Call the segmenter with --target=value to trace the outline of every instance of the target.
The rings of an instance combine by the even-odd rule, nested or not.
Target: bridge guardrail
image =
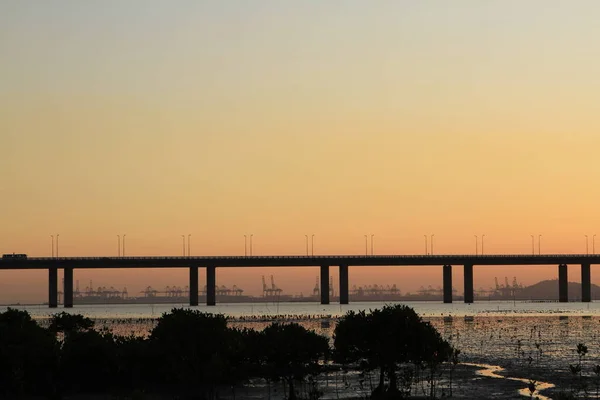
[[[485,259],[504,258],[508,259],[513,258],[550,259],[570,257],[581,258],[595,258],[600,257],[600,254],[548,254],[538,255],[516,254],[491,254],[487,255],[459,254],[445,254],[441,255],[340,255],[294,256],[287,255],[277,256],[136,256],[114,257],[95,256],[87,257],[29,257],[26,259],[0,259],[0,261],[11,262],[44,261],[92,261],[96,260],[111,261],[123,261],[166,260],[180,260],[184,261],[189,260],[255,260],[292,259],[305,260],[309,259],[313,260],[330,259],[431,259]]]

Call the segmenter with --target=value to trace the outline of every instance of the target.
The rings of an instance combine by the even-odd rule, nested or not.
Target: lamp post
[[[435,235],[433,234],[431,234],[430,237],[430,241],[431,255],[435,254],[434,253],[434,245],[433,247],[434,242],[433,239]]]
[[[56,256],[58,259],[59,255],[59,234],[56,234]]]
[[[475,245],[476,253],[474,254],[478,255],[478,236],[476,235],[474,235],[475,239]]]
[[[589,249],[588,242],[589,244],[588,239],[588,235],[584,235],[586,240],[586,255],[589,255]]]
[[[120,235],[116,235],[118,239],[118,257],[122,256],[121,255],[121,240]]]
[[[191,250],[190,241],[192,235],[190,234],[188,234],[188,258],[191,254]]]
[[[122,255],[124,258],[125,254],[125,240],[126,234],[123,234],[122,237]]]
[[[371,256],[375,255],[374,254],[373,245],[373,239],[375,235],[373,234],[371,234]]]
[[[485,254],[484,253],[484,240],[485,234],[482,234],[481,237],[481,255]]]
[[[536,254],[535,253],[534,248],[534,235],[530,235],[531,237],[532,251],[532,255]]]
[[[51,250],[52,258],[54,258],[54,235],[50,235],[51,239]]]
[[[312,234],[311,237],[311,256],[314,256],[314,240],[315,234]]]
[[[425,255],[428,255],[428,250],[427,237],[428,239],[427,235],[423,235],[425,240]]]
[[[542,235],[540,235],[542,234],[538,235],[538,250],[540,256],[541,254],[541,239]]]
[[[308,239],[308,235],[305,234],[305,238],[306,252],[306,256],[310,255],[309,254],[309,248]]]
[[[185,235],[182,234],[181,236],[182,238],[182,251],[184,258],[186,253],[185,248]]]

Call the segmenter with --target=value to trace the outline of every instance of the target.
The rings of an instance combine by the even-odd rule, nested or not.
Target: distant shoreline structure
[[[526,287],[519,287],[512,290],[499,290],[484,296],[475,294],[474,302],[499,301],[513,301],[539,303],[558,302],[558,280],[546,280]],[[137,297],[126,297],[118,295],[110,296],[99,296],[79,295],[74,296],[74,305],[156,305],[171,304],[178,305],[190,303],[187,294],[178,296],[166,295],[153,295]],[[223,295],[217,294],[216,299],[218,304],[254,304],[303,303],[319,303],[321,298],[317,295],[303,296],[284,295],[272,296]],[[364,292],[350,295],[350,302],[412,302],[443,301],[441,294],[418,293],[412,294]],[[568,282],[569,301],[574,302],[581,301],[581,284],[577,282]],[[2,307],[19,306],[48,306],[47,302],[41,303],[19,303],[1,304]],[[600,300],[600,287],[592,283],[592,300]],[[464,302],[464,296],[454,294],[453,300],[457,302]],[[206,297],[202,292],[199,296],[199,304],[206,303]],[[332,304],[339,302],[339,296],[335,295],[329,297]]]

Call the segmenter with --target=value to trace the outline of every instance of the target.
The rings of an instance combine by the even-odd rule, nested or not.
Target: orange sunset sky
[[[51,254],[51,235],[60,234],[60,256],[117,255],[117,235],[126,234],[126,255],[181,255],[183,235],[191,234],[191,255],[244,255],[244,234],[253,234],[254,255],[305,254],[305,234],[314,235],[316,254],[365,254],[364,235],[374,234],[375,254],[424,254],[424,235],[434,234],[434,253],[475,253],[475,236],[485,234],[485,253],[532,253],[531,236],[541,236],[541,253],[592,253],[592,235],[600,232],[600,23],[600,2],[546,0],[366,1],[207,1],[111,0],[92,2],[60,0],[0,1],[0,253]],[[289,269],[219,269],[216,283],[239,287],[258,295],[261,275],[274,274],[278,285],[291,294],[312,292],[317,268]],[[187,270],[74,271],[81,285],[128,287],[130,295],[147,286],[187,285]],[[350,285],[396,283],[403,292],[441,285],[442,268],[350,268]],[[47,300],[47,272],[0,271],[0,302],[39,302]],[[521,268],[475,267],[475,288],[492,286],[494,276],[528,284],[557,277],[556,266]],[[455,286],[462,292],[462,268],[455,268]],[[570,267],[569,280],[580,281],[579,266]],[[600,284],[600,275],[592,268],[592,281]]]

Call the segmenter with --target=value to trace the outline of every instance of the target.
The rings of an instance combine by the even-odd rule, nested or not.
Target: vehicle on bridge
[[[2,259],[27,259],[27,254],[18,254],[12,253],[14,254],[3,254]]]

